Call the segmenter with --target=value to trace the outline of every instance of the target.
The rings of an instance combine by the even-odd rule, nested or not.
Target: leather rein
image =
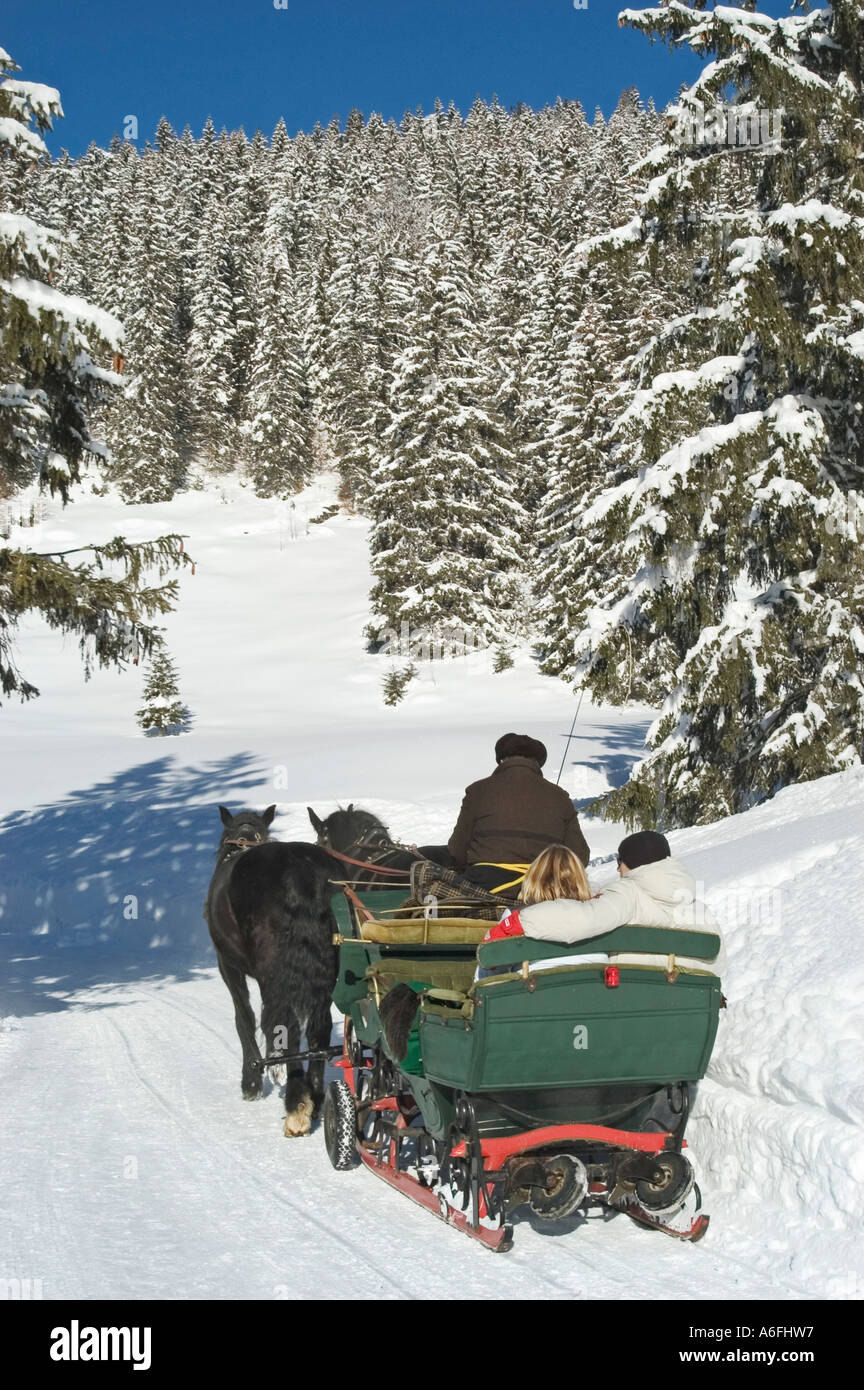
[[[390,877],[398,877],[404,880],[409,872],[407,869],[396,869],[385,866],[376,861],[363,861],[336,850],[326,843],[319,845],[330,855],[345,863],[372,873]],[[350,846],[359,850],[366,848],[377,849],[387,854],[400,850],[413,855],[415,859],[422,860],[423,856],[414,848],[391,842],[382,843],[370,837],[378,833],[373,830]]]
[[[365,862],[347,855],[329,846],[321,845],[325,852],[344,863],[366,870],[375,874],[405,879],[406,871],[391,868],[371,862]],[[222,847],[233,846],[244,851],[257,845],[270,842],[256,836],[253,840],[242,837],[222,840]]]
[[[369,871],[376,874],[405,878],[406,870],[395,869],[373,863],[365,862],[351,857],[328,846],[321,846],[328,854],[347,864]]]

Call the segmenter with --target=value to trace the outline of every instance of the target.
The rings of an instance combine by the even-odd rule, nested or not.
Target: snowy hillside
[[[363,1172],[333,1173],[319,1136],[291,1143],[282,1138],[278,1090],[271,1087],[259,1105],[243,1105],[232,1012],[200,914],[219,830],[216,804],[279,804],[278,838],[311,838],[305,805],[325,813],[341,798],[371,807],[405,840],[446,838],[466,783],[489,769],[494,739],[507,729],[526,729],[546,740],[554,779],[575,705],[563,683],[540,676],[526,652],[500,676],[485,653],[426,669],[395,709],[381,703],[384,660],[366,654],[361,641],[369,582],[365,522],[343,514],[313,525],[334,494],[326,478],[289,503],[267,503],[227,480],[222,494],[190,492],[134,511],[82,491],[66,512],[49,504],[41,524],[12,538],[33,547],[182,530],[196,563],[166,630],[194,727],[183,737],[156,741],[136,730],[142,672],[98,673],[84,685],[76,650],[35,621],[22,631],[20,659],[42,698],[0,714],[3,777],[0,789],[0,1102],[7,1123],[0,1175],[9,1213],[0,1240],[0,1268],[10,1276],[43,1280],[44,1297],[339,1297],[348,1288],[375,1297],[787,1298],[854,1297],[862,1292],[864,1041],[860,1021],[864,974],[858,939],[864,906],[864,773],[860,769],[787,790],[766,805],[714,825],[677,833],[672,840],[727,925],[727,997],[709,1080],[701,1086],[689,1137],[712,1226],[700,1246],[681,1246],[620,1218],[542,1229],[520,1223],[514,1252],[495,1261]],[[596,709],[584,704],[562,780],[578,801],[623,781],[652,715],[649,710]],[[585,822],[594,856],[611,854],[620,828]]]

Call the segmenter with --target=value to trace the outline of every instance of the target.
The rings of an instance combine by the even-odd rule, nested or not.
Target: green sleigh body
[[[332,900],[339,928],[339,973],[333,1000],[346,1018],[342,1082],[330,1087],[325,1108],[325,1137],[334,1166],[345,1167],[359,1158],[398,1188],[493,1249],[510,1248],[510,1213],[526,1203],[538,1216],[553,1220],[604,1204],[684,1239],[698,1239],[706,1228],[688,1159],[681,1153],[691,1094],[708,1067],[723,1002],[720,981],[708,966],[721,945],[712,931],[626,926],[573,947],[514,937],[479,945],[488,923],[463,924],[462,939],[458,924],[401,920],[396,912],[405,890],[384,889]],[[418,1012],[405,1058],[392,1056],[379,1013],[380,1000],[397,984],[408,984],[418,992]],[[573,959],[576,953],[624,957],[612,969],[601,962]],[[477,963],[503,971],[475,981]]]

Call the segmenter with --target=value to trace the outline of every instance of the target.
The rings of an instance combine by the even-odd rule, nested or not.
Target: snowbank
[[[768,1251],[817,1298],[864,1294],[864,955],[860,930],[864,915],[864,769],[858,768],[784,791],[767,804],[721,822],[673,835],[673,846],[704,884],[707,898],[726,925],[728,1010],[723,1014],[708,1079],[701,1088],[689,1139],[711,1193],[710,1205],[727,1241],[736,1226],[759,1233]]]

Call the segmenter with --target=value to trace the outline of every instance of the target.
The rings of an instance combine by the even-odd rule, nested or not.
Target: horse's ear
[[[354,803],[349,803],[348,807],[347,808],[347,812],[353,812],[354,808]]]
[[[276,805],[274,804],[264,810],[261,818],[268,827],[272,822],[276,813]]]
[[[232,813],[230,811],[227,807],[221,805],[218,807],[222,822],[226,827],[230,825],[233,819]]]
[[[324,822],[319,818],[311,807],[307,807],[308,815],[312,826],[316,833],[317,834],[321,834],[324,830]]]

